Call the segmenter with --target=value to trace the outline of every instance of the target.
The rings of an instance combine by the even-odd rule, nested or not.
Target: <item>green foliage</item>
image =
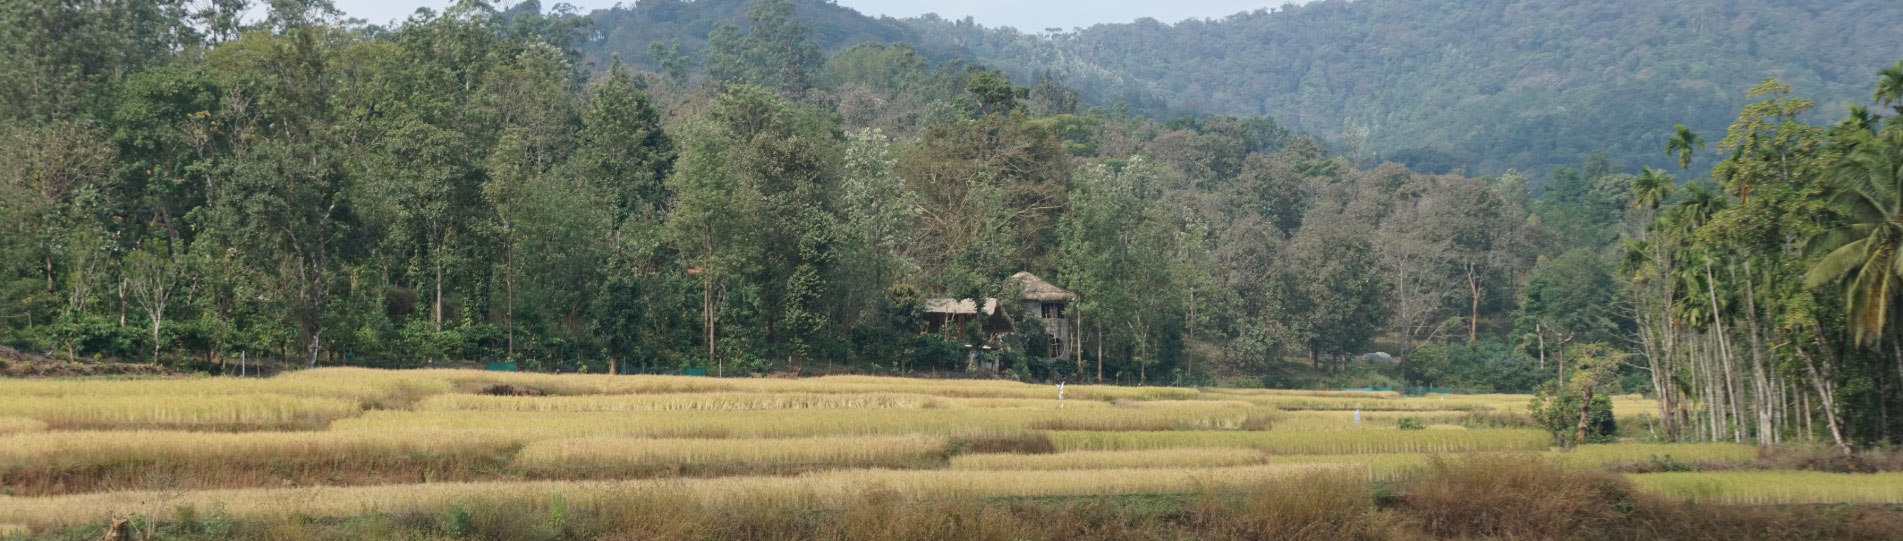
[[[1575,442],[1574,436],[1580,422],[1581,396],[1569,393],[1554,393],[1550,386],[1540,392],[1529,405],[1529,415],[1553,436],[1556,445],[1569,446]],[[1586,443],[1602,443],[1611,441],[1617,430],[1616,421],[1612,414],[1610,398],[1602,394],[1593,397],[1588,411]]]
[[[1539,366],[1534,359],[1499,341],[1487,340],[1469,344],[1436,344],[1419,348],[1408,358],[1410,383],[1416,382],[1433,387],[1449,387],[1461,392],[1486,393],[1528,393],[1551,380],[1554,372]]]

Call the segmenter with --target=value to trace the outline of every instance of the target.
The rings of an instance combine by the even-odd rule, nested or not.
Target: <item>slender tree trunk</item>
[[[309,360],[308,367],[314,369],[322,351],[321,342],[321,337],[324,331],[323,327],[319,326],[314,328],[309,349]]]
[[[1082,381],[1086,371],[1082,345],[1084,336],[1084,312],[1080,309],[1076,309],[1077,321],[1069,328],[1070,347],[1075,354],[1077,369],[1077,380]]]
[[[1705,260],[1709,298],[1712,311],[1711,317],[1715,330],[1715,337],[1721,364],[1724,370],[1724,398],[1729,411],[1729,418],[1742,421],[1737,370],[1729,346],[1729,337],[1724,330],[1723,321],[1719,314],[1719,310],[1715,288],[1715,281],[1709,256]],[[1741,439],[1742,435],[1740,430],[1738,434],[1733,434],[1735,440]],[[1731,426],[1726,422],[1727,429]]]
[[[1755,301],[1755,285],[1751,270],[1751,265],[1747,261],[1744,278],[1747,321],[1753,375],[1754,395],[1753,408],[1757,415],[1757,436],[1761,445],[1768,445],[1774,442],[1774,415],[1770,384],[1763,360],[1763,343]]]
[[[437,254],[434,267],[434,295],[432,313],[434,331],[442,332],[443,310],[443,277],[444,273],[441,249],[440,244],[437,249]]]
[[[717,368],[716,377],[724,377],[724,364],[717,359],[716,354],[715,318],[713,311],[713,292],[712,276],[708,269],[703,269],[703,321],[709,361],[715,363]]]
[[[1468,339],[1468,343],[1472,344],[1477,338],[1478,311],[1481,297],[1481,293],[1477,283],[1477,276],[1475,268],[1472,263],[1467,263],[1467,275],[1471,293],[1470,327]]]
[[[1820,370],[1817,360],[1803,347],[1793,347],[1805,361],[1805,368],[1819,397],[1821,407],[1824,411],[1828,428],[1835,444],[1846,456],[1852,452],[1846,441],[1835,403],[1833,374]],[[1820,333],[1812,340],[1821,340],[1823,330],[1820,325],[1813,324],[1813,332]]]
[[[1589,425],[1591,404],[1593,399],[1596,388],[1596,384],[1589,384],[1585,386],[1583,394],[1578,423],[1576,428],[1575,445],[1580,445],[1586,443],[1587,432]],[[1588,368],[1588,373],[1592,372],[1592,369]]]

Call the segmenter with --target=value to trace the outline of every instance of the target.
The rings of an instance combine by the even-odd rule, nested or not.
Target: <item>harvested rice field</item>
[[[1328,515],[1302,515],[1304,506],[1342,505],[1383,534],[1344,538],[1407,537],[1409,525],[1384,522],[1447,485],[1483,481],[1564,487],[1580,474],[1628,487],[1633,497],[1661,505],[1903,505],[1903,478],[1896,473],[1846,474],[1785,468],[1756,446],[1732,443],[1660,443],[1646,439],[1645,410],[1656,405],[1637,395],[1613,399],[1623,429],[1621,441],[1562,449],[1523,415],[1530,396],[1402,396],[1392,392],[1068,386],[1061,401],[1054,386],[991,380],[935,380],[861,376],[796,379],[527,374],[457,370],[315,369],[264,379],[0,380],[0,538],[95,538],[123,530],[140,539],[289,537],[374,538],[722,538],[737,531],[704,522],[763,520],[760,515],[800,510],[819,522],[759,527],[796,538],[861,519],[997,513],[1009,502],[1011,518],[1031,511],[1081,521],[1107,500],[1119,521],[1146,524],[1138,509],[1172,509],[1217,522],[1164,522],[1200,538],[1225,538],[1253,520],[1324,520]],[[616,523],[685,527],[615,533]],[[950,538],[987,538],[958,528]],[[902,538],[919,531],[879,530]]]

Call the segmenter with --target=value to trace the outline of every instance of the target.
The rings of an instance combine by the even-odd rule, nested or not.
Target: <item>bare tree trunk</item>
[[[434,267],[434,295],[432,312],[434,332],[442,332],[443,308],[443,276],[444,272],[440,244]]]
[[[1715,335],[1720,361],[1724,370],[1724,396],[1731,420],[1742,420],[1738,380],[1734,362],[1729,347],[1729,338],[1724,329],[1722,319],[1719,315],[1719,307],[1716,301],[1715,280],[1709,256],[1705,260],[1709,298],[1712,311],[1711,318],[1715,328]],[[1741,432],[1733,435],[1733,440],[1740,440],[1742,436]],[[1725,423],[1728,431],[1730,423]]]
[[[715,318],[713,311],[713,290],[712,277],[707,268],[703,270],[704,287],[703,296],[703,321],[709,361],[715,363],[717,368],[716,377],[724,377],[724,364],[717,359],[716,354]]]
[[[321,342],[321,336],[323,333],[323,328],[319,326],[314,329],[309,347],[309,358],[308,367],[314,369],[322,351]]]
[[[1084,321],[1084,312],[1079,308],[1076,312],[1078,321],[1069,329],[1070,346],[1075,355],[1077,368],[1077,380],[1082,381],[1086,371],[1083,357]]]
[[[1852,452],[1845,439],[1840,421],[1837,415],[1834,397],[1834,382],[1830,380],[1831,374],[1819,369],[1816,359],[1803,347],[1794,348],[1806,362],[1805,367],[1819,396],[1821,406],[1824,411],[1828,428],[1837,447],[1847,455]],[[1821,333],[1823,329],[1814,324],[1813,331]]]
[[[1596,384],[1590,384],[1585,387],[1582,397],[1579,419],[1576,430],[1575,445],[1583,444],[1586,442],[1587,430],[1589,425],[1591,404],[1593,399],[1596,388]],[[1590,373],[1593,370],[1589,368],[1586,370]]]
[[[1466,267],[1471,296],[1470,326],[1468,339],[1468,343],[1472,344],[1477,338],[1478,310],[1481,297],[1480,291],[1477,285],[1477,275],[1473,263],[1468,263]]]
[[[1774,442],[1774,420],[1773,403],[1770,399],[1771,390],[1763,359],[1763,341],[1759,327],[1755,299],[1755,286],[1751,271],[1751,265],[1747,261],[1744,280],[1746,295],[1745,299],[1750,345],[1755,399],[1753,405],[1757,418],[1757,436],[1761,445],[1768,445]]]

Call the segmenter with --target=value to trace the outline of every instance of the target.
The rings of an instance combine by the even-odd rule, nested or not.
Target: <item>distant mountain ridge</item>
[[[1283,124],[1336,141],[1360,141],[1367,153],[1427,168],[1464,165],[1469,172],[1538,171],[1581,162],[1592,151],[1607,151],[1621,165],[1677,166],[1661,150],[1672,124],[1684,123],[1715,143],[1745,100],[1745,91],[1767,77],[1777,77],[1819,104],[1816,115],[1833,119],[1850,100],[1867,100],[1876,71],[1903,58],[1903,1],[1888,0],[1740,0],[1716,3],[1681,0],[1329,0],[1169,25],[1149,19],[1049,36],[929,16],[909,19],[872,18],[824,1],[801,2],[799,13],[822,46],[834,50],[860,42],[908,42],[932,60],[964,59],[1002,70],[1024,85],[1043,71],[1064,76],[1094,104],[1128,103],[1138,111],[1160,117],[1199,113],[1273,116]],[[644,0],[631,9],[597,11],[595,51],[619,51],[624,59],[645,58],[648,42],[679,39],[690,52],[717,20],[741,21],[747,0]],[[1708,148],[1693,167],[1706,168],[1717,159]]]

